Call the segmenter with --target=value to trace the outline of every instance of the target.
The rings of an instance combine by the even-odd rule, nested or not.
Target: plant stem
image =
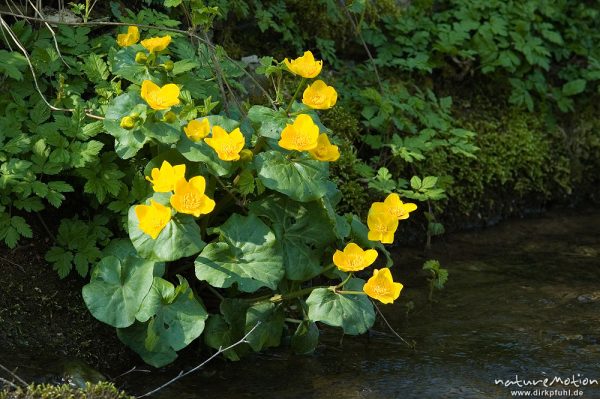
[[[306,78],[302,78],[292,98],[285,111],[286,115],[288,115],[290,110],[291,110],[292,106],[296,99],[301,89],[304,85],[307,79]]]
[[[367,295],[365,292],[361,291],[352,291],[348,290],[348,291],[343,290],[341,291],[336,291],[336,293],[343,295]]]

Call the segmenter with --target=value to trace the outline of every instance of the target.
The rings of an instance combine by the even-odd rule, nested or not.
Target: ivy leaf
[[[286,156],[280,152],[274,151],[267,151],[259,154],[254,158],[254,162],[257,169],[258,176],[262,183],[268,188],[282,193],[299,202],[309,202],[320,198],[327,193],[327,187],[328,167],[325,163],[310,159],[304,159],[293,160],[286,158]]]
[[[84,300],[89,310],[95,318],[114,327],[123,328],[132,325],[135,321],[135,317],[144,298],[148,293],[152,285],[155,262],[137,257],[128,257],[122,260],[114,256],[107,256],[100,261],[93,270],[90,283],[84,286],[82,291]]]
[[[308,315],[309,319],[313,321],[319,321],[325,324],[335,327],[341,327],[346,334],[353,335],[358,335],[366,332],[374,323],[375,319],[375,315],[372,303],[366,295],[350,294],[338,294],[327,288],[318,288],[312,291],[306,302],[309,308]],[[364,280],[353,278],[344,286],[344,290],[363,291]]]
[[[206,246],[195,262],[196,277],[200,280],[206,281],[214,287],[225,288],[237,284],[239,290],[246,292],[254,292],[263,286],[274,290],[284,275],[283,260],[283,255],[273,232],[259,218],[252,214],[246,217],[234,213],[225,223],[215,230],[220,233],[220,240]]]

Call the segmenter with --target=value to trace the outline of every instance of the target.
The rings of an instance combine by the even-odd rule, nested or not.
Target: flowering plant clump
[[[211,74],[186,75],[188,70],[201,67],[188,60],[177,60],[169,51],[171,36],[154,37],[140,41],[137,28],[117,37],[118,50],[112,51],[112,73],[129,83],[123,93],[110,100],[105,113],[104,127],[114,138],[117,155],[145,165],[144,174],[150,195],[130,207],[127,217],[128,239],[112,241],[93,270],[90,283],[83,288],[83,297],[94,317],[117,328],[118,337],[150,364],[159,367],[174,361],[177,352],[199,337],[211,348],[227,347],[256,327],[246,343],[224,353],[227,358],[237,359],[245,353],[279,345],[287,334],[296,353],[311,353],[317,345],[319,332],[316,322],[340,328],[347,334],[363,334],[375,323],[374,300],[390,304],[399,297],[402,285],[394,281],[390,272],[391,258],[382,243],[392,243],[400,221],[417,208],[414,204],[402,202],[396,193],[373,205],[365,224],[355,215],[338,215],[335,210],[342,196],[329,177],[329,164],[339,159],[341,150],[334,144],[336,135],[321,123],[318,111],[334,107],[338,92],[322,80],[308,81],[319,76],[323,65],[308,50],[302,57],[269,66],[270,73],[290,73],[300,76],[296,93],[285,101],[285,107],[252,105],[231,113],[208,98],[202,88],[214,83]],[[366,282],[360,275],[373,274]],[[302,102],[296,99],[303,88]],[[152,153],[149,161],[142,155]]]

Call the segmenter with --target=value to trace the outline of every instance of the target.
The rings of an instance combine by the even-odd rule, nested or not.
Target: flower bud
[[[252,151],[248,149],[244,149],[240,151],[240,160],[245,162],[250,161],[253,159],[253,155],[254,155]]]
[[[135,59],[136,63],[143,64],[145,64],[147,61],[147,55],[143,52],[137,52],[135,56]]]
[[[128,130],[132,129],[135,125],[135,119],[130,116],[126,116],[122,118],[120,122],[120,127]]]
[[[166,60],[164,64],[161,64],[165,71],[172,71],[174,67],[174,62],[170,60]]]
[[[172,123],[176,121],[177,120],[177,116],[174,112],[170,111],[168,111],[168,112],[164,114],[163,121],[168,123]]]

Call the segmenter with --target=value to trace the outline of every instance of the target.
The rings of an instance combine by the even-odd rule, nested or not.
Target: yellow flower
[[[186,164],[172,166],[166,159],[162,164],[160,168],[153,168],[151,172],[151,178],[146,176],[146,180],[150,181],[153,185],[153,190],[156,192],[169,192],[174,190],[177,182],[185,177]]]
[[[306,51],[303,56],[297,58],[291,61],[285,58],[284,62],[287,67],[291,72],[304,78],[313,78],[317,76],[320,72],[322,68],[323,61],[316,61],[311,51]]]
[[[208,136],[210,132],[210,125],[209,120],[205,118],[201,120],[191,120],[185,128],[183,129],[187,137],[192,141],[196,142]]]
[[[387,267],[379,270],[375,269],[371,278],[367,281],[363,287],[363,291],[369,296],[385,304],[391,304],[398,298],[403,287],[401,283],[394,282],[390,271]]]
[[[167,35],[163,37],[154,37],[147,39],[141,41],[141,45],[147,49],[151,53],[159,52],[167,48],[171,41],[171,36]]]
[[[245,144],[245,139],[239,128],[234,129],[229,135],[221,126],[214,126],[212,129],[212,137],[204,139],[205,142],[217,152],[219,159],[226,161],[236,161],[240,159],[239,153],[243,148]]]
[[[340,156],[338,146],[331,144],[326,134],[323,133],[318,136],[318,143],[316,148],[312,150],[309,150],[309,154],[315,159],[322,161],[329,162],[333,162],[338,160]]]
[[[333,256],[333,262],[341,271],[348,272],[354,272],[362,270],[371,265],[376,259],[378,255],[377,251],[372,249],[364,250],[354,243],[350,243],[345,247],[343,251],[336,250]]]
[[[332,108],[335,104],[337,100],[337,91],[331,86],[329,86],[321,80],[316,80],[304,90],[303,95],[302,102],[310,108],[322,110]]]
[[[127,32],[127,33],[117,35],[117,44],[122,47],[127,47],[134,44],[138,42],[140,37],[138,27],[136,26],[129,26]]]
[[[374,202],[371,207],[368,214],[367,223],[369,228],[368,239],[374,241],[380,241],[381,243],[388,244],[393,243],[394,238],[394,234],[398,226],[398,220],[396,216],[391,214],[387,206],[381,202]]]
[[[384,201],[384,204],[389,208],[390,213],[397,217],[399,220],[403,220],[409,218],[409,213],[417,209],[417,205],[413,203],[403,203],[400,199],[399,195],[395,193],[391,193]]]
[[[174,209],[181,213],[191,214],[198,218],[202,214],[208,214],[215,208],[215,201],[206,196],[205,193],[206,182],[203,176],[197,176],[190,179],[189,182],[184,179],[179,180],[176,184],[174,194],[170,197],[170,202]]]
[[[310,116],[306,114],[302,114],[297,116],[292,125],[287,124],[281,134],[281,138],[278,143],[280,147],[290,150],[307,151],[317,148],[319,133],[319,129]]]
[[[150,201],[150,205],[137,205],[135,208],[135,212],[138,218],[140,231],[141,230],[152,237],[152,239],[156,239],[165,226],[168,224],[171,219],[171,209],[151,199]]]
[[[149,80],[144,80],[141,87],[141,96],[148,104],[152,109],[159,110],[163,110],[180,103],[179,97],[180,91],[179,87],[174,84],[167,84],[161,87]]]

